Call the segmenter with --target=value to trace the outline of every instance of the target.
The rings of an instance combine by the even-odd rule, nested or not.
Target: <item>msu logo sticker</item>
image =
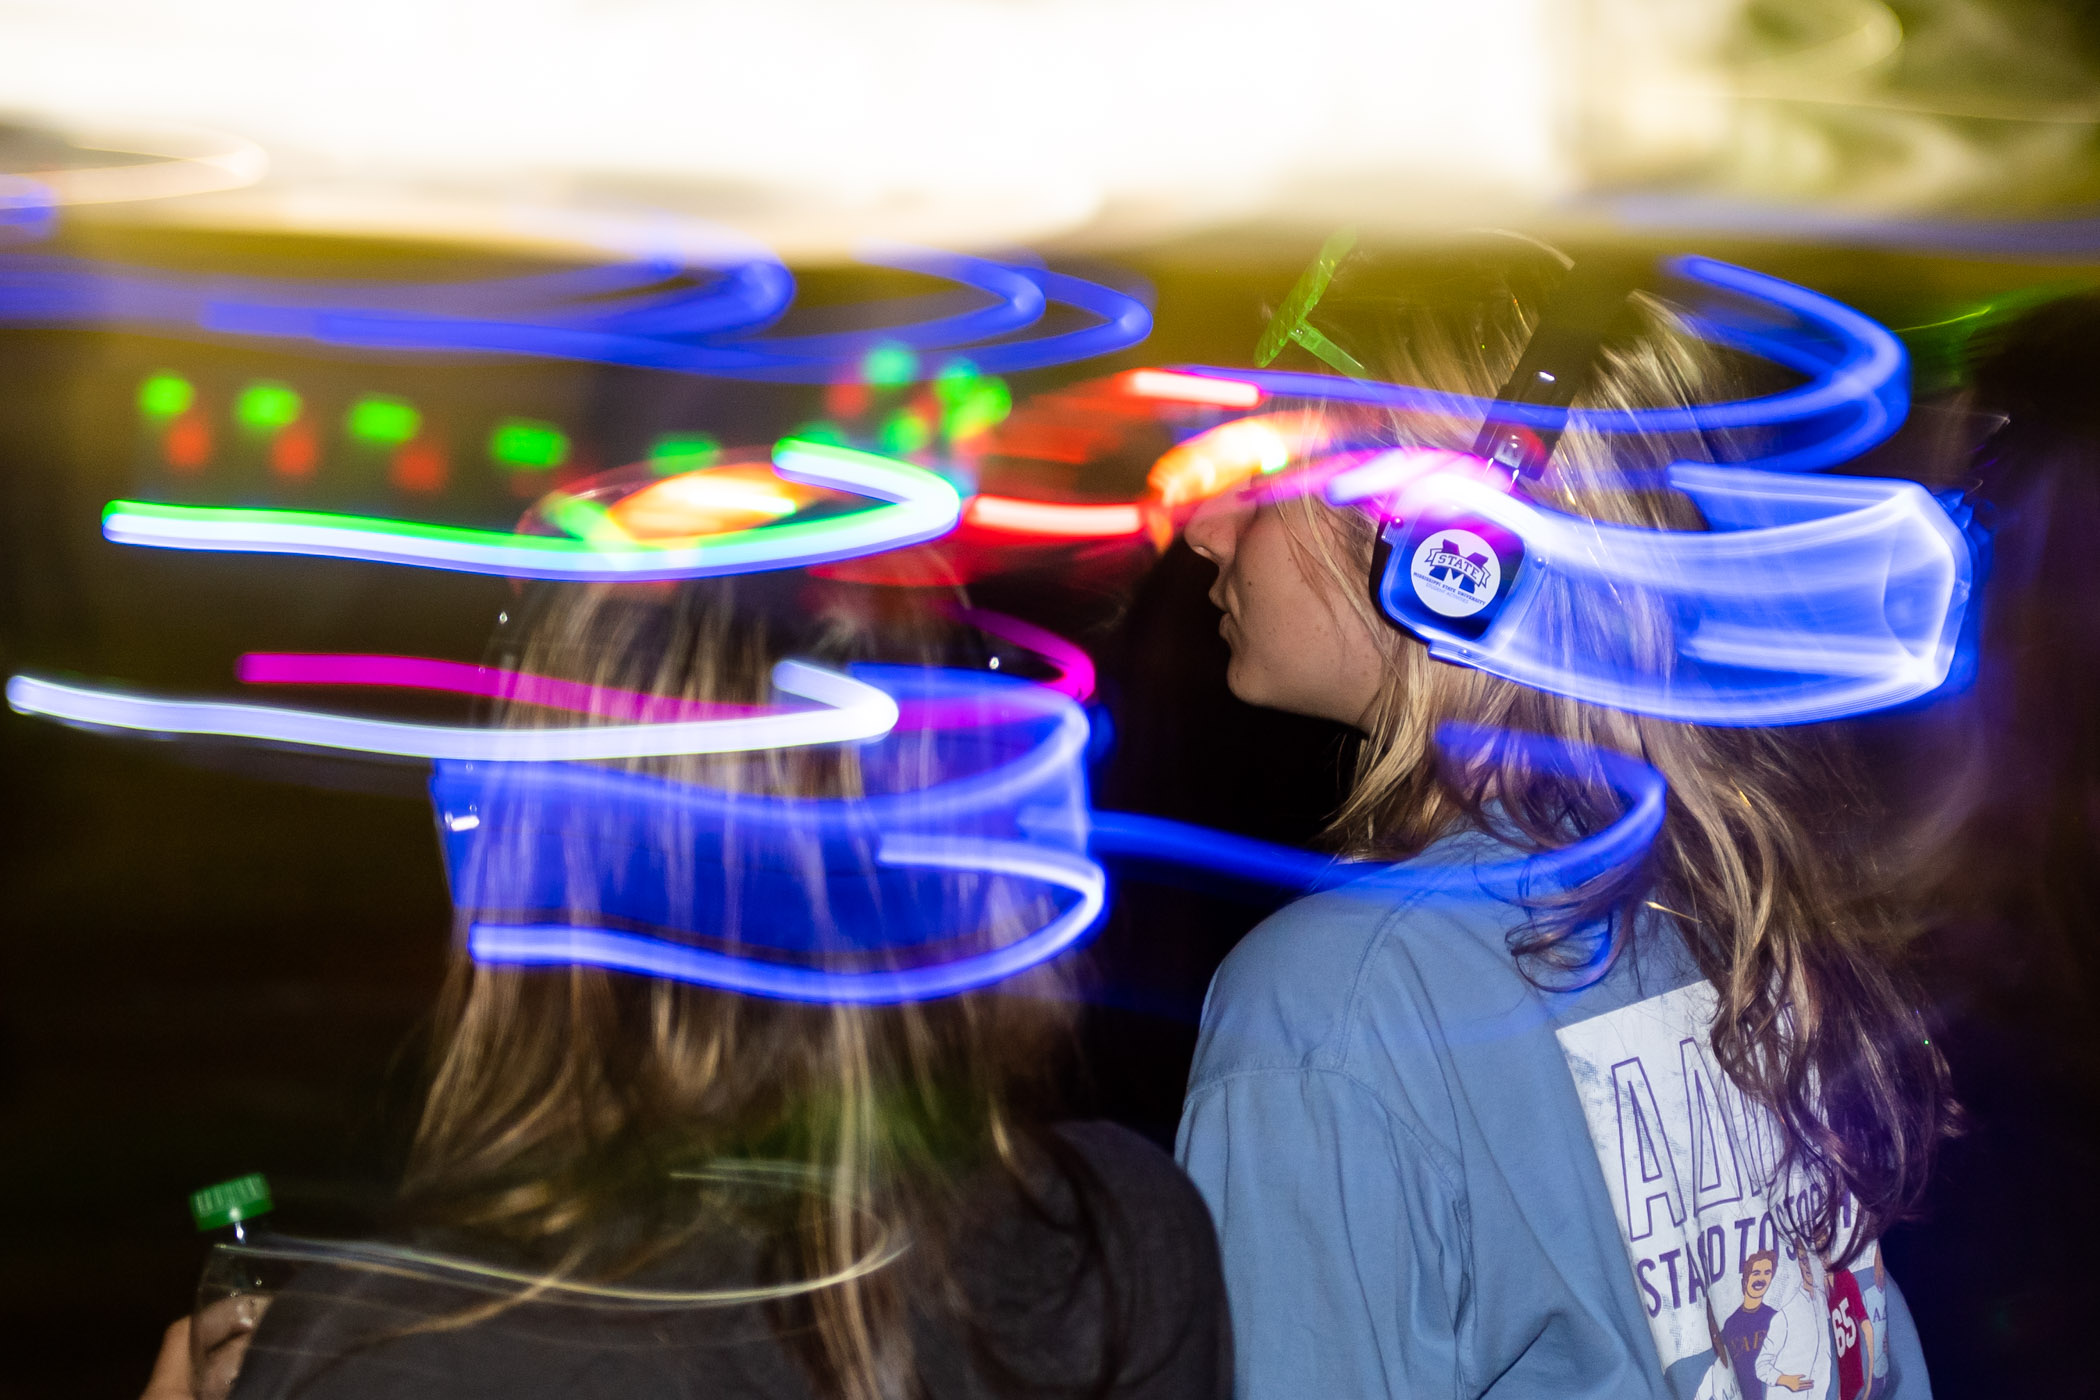
[[[1444,529],[1431,532],[1416,549],[1411,566],[1412,584],[1417,597],[1426,607],[1443,616],[1457,618],[1470,617],[1495,600],[1502,582],[1500,560],[1494,548],[1477,534],[1463,529]]]

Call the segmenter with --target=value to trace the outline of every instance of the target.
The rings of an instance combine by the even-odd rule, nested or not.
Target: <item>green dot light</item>
[[[863,378],[867,383],[880,387],[896,387],[910,382],[918,373],[918,358],[908,346],[893,342],[879,345],[867,353],[862,364]]]
[[[721,446],[715,438],[705,434],[680,433],[659,437],[650,448],[648,460],[653,470],[666,474],[700,469],[714,464],[721,456]]]
[[[1010,414],[1012,407],[1011,392],[1003,380],[997,377],[987,377],[974,381],[960,400],[951,406],[945,416],[944,430],[950,440],[967,439],[995,427]]]
[[[195,391],[190,381],[172,372],[159,372],[150,376],[141,384],[138,395],[138,408],[143,415],[153,418],[173,418],[187,411],[194,401]]]
[[[353,405],[345,420],[346,431],[354,438],[374,446],[390,448],[400,446],[414,439],[421,427],[421,415],[411,402],[397,398],[373,395],[361,398]]]
[[[298,419],[303,407],[301,396],[289,386],[275,381],[257,381],[244,388],[236,401],[235,417],[244,427],[261,432],[275,432],[287,427]]]
[[[558,467],[567,459],[570,445],[568,437],[554,425],[533,420],[509,419],[498,424],[489,438],[489,454],[498,465],[511,470],[537,471]]]
[[[932,436],[932,429],[920,414],[907,409],[894,414],[883,423],[879,436],[880,450],[892,455],[907,456],[925,448]]]
[[[971,390],[981,377],[975,366],[969,359],[958,358],[946,362],[934,377],[931,386],[935,395],[945,409],[951,411],[968,397]]]

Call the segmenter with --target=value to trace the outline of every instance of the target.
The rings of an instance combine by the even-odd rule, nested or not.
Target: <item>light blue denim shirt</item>
[[[1752,1400],[1797,1396],[1924,1400],[1930,1389],[1909,1312],[1872,1246],[1844,1272],[1791,1252],[1773,1219],[1777,1124],[1721,1075],[1705,1042],[1715,1003],[1671,920],[1653,915],[1606,976],[1580,991],[1544,991],[1522,975],[1506,941],[1525,911],[1479,895],[1401,895],[1368,882],[1300,900],[1262,923],[1228,957],[1209,989],[1177,1154],[1210,1205],[1221,1235],[1236,1344],[1237,1394],[1245,1400],[1492,1396],[1521,1400]],[[1508,859],[1510,849],[1475,833],[1433,846],[1423,860]]]

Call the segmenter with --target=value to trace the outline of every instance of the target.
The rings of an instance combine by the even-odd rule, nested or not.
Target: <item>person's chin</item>
[[[1251,668],[1245,665],[1239,653],[1235,650],[1228,665],[1225,678],[1228,690],[1237,699],[1248,704],[1260,706],[1269,704]]]
[[[1249,705],[1296,714],[1307,714],[1307,710],[1291,702],[1291,697],[1281,688],[1269,682],[1261,671],[1244,663],[1236,652],[1226,672],[1227,687],[1234,697]]]

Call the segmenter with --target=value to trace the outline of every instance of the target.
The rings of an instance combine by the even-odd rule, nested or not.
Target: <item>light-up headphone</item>
[[[1370,573],[1370,593],[1382,616],[1433,647],[1478,641],[1505,610],[1522,574],[1526,553],[1524,533],[1448,494],[1415,492],[1413,513],[1388,519],[1380,528]],[[1592,262],[1570,268],[1483,422],[1469,455],[1490,466],[1484,484],[1517,493],[1523,480],[1541,476],[1565,427],[1564,421],[1531,427],[1495,416],[1494,407],[1509,404],[1565,411],[1592,374],[1601,345],[1633,289],[1626,276],[1599,272]],[[1354,490],[1379,483],[1381,473],[1360,471],[1339,483],[1339,497],[1355,501]],[[1329,500],[1337,500],[1335,485],[1330,483]]]
[[[1309,476],[1330,504],[1363,507],[1382,518],[1368,586],[1380,614],[1442,659],[1591,703],[1707,725],[1778,725],[1818,721],[1900,705],[1940,688],[1954,667],[1978,571],[1967,510],[1908,480],[1817,475],[1888,436],[1907,408],[1904,353],[1890,333],[1850,308],[1779,280],[1704,259],[1676,260],[1672,272],[1798,320],[1791,330],[1715,313],[1692,318],[1697,334],[1809,373],[1809,382],[1768,398],[1666,410],[1570,410],[1636,281],[1615,269],[1575,269],[1564,281],[1510,377],[1493,400],[1329,375],[1196,371],[1250,383],[1273,395],[1369,403],[1406,413],[1481,414],[1486,420],[1469,454],[1414,446],[1345,454]],[[1674,464],[1656,476],[1699,506],[1709,530],[1675,531],[1601,524],[1535,503],[1522,488],[1543,470],[1562,431],[1576,422],[1608,433],[1774,426],[1767,455],[1741,465]]]

